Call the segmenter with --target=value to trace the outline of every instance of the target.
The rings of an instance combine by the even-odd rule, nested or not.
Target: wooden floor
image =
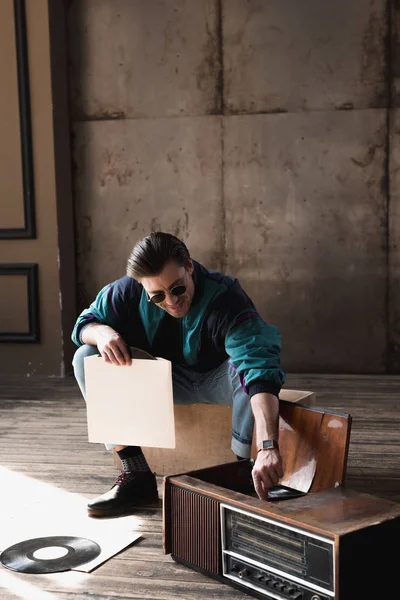
[[[31,525],[44,531],[51,520],[61,526],[68,517],[66,508],[76,501],[75,510],[84,511],[86,500],[108,490],[116,474],[111,457],[100,445],[87,442],[84,404],[73,379],[56,379],[7,377],[0,380],[0,482],[0,514],[3,520],[0,531],[0,549],[5,547],[4,525],[13,530],[23,527],[20,538],[28,537],[32,505],[47,497],[47,513]],[[69,600],[86,598],[92,600],[170,599],[179,597],[185,600],[243,598],[247,596],[176,564],[161,551],[161,507],[149,507],[136,516],[135,527],[142,536],[139,541],[89,574],[70,572],[48,575],[31,575],[16,573],[0,567],[0,600]],[[314,376],[292,376],[287,379],[286,388],[313,390],[317,395],[317,405],[348,412],[353,418],[347,480],[348,487],[400,502],[400,377]]]

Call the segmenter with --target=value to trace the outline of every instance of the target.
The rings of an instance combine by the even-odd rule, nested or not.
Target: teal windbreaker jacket
[[[127,276],[109,284],[100,291],[92,304],[79,315],[71,336],[76,345],[82,345],[81,334],[84,327],[91,323],[107,324],[118,332],[129,346],[139,347],[154,355],[198,372],[206,372],[216,368],[228,359],[239,374],[243,387],[250,397],[258,392],[267,392],[278,396],[286,375],[280,368],[281,341],[279,331],[274,325],[266,324],[236,278],[207,270],[197,262],[193,260],[195,292],[189,313],[182,319],[174,318],[152,302],[148,302],[147,295],[141,284]]]

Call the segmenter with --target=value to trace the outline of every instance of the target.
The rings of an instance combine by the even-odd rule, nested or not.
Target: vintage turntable
[[[400,506],[382,499],[348,490],[343,485],[347,456],[350,425],[349,415],[289,404],[281,407],[281,427],[280,438],[286,473],[292,471],[292,481],[296,480],[296,465],[301,468],[301,453],[309,460],[312,453],[316,461],[316,469],[310,491],[300,497],[277,502],[258,499],[250,482],[252,464],[250,460],[239,461],[164,478],[164,550],[181,563],[261,599],[288,600],[374,600],[398,597],[396,564],[398,560],[397,544],[400,534]],[[299,427],[299,422],[310,425],[304,430]]]

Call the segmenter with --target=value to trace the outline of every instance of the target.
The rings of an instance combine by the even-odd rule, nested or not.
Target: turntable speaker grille
[[[220,564],[220,537],[219,504],[217,500],[177,487],[173,486],[171,490],[171,505],[173,513],[171,523],[171,546],[172,554],[180,557],[188,562],[214,573],[218,573]]]

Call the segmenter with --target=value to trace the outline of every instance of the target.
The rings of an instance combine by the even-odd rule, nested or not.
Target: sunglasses
[[[161,292],[151,296],[153,297],[148,296],[148,300],[150,303],[150,301],[156,304],[162,303],[165,299],[166,298],[166,294],[162,292]],[[170,295],[175,296],[179,296],[183,295],[186,291],[187,287],[183,285],[179,285],[175,287],[173,287],[170,291]]]

